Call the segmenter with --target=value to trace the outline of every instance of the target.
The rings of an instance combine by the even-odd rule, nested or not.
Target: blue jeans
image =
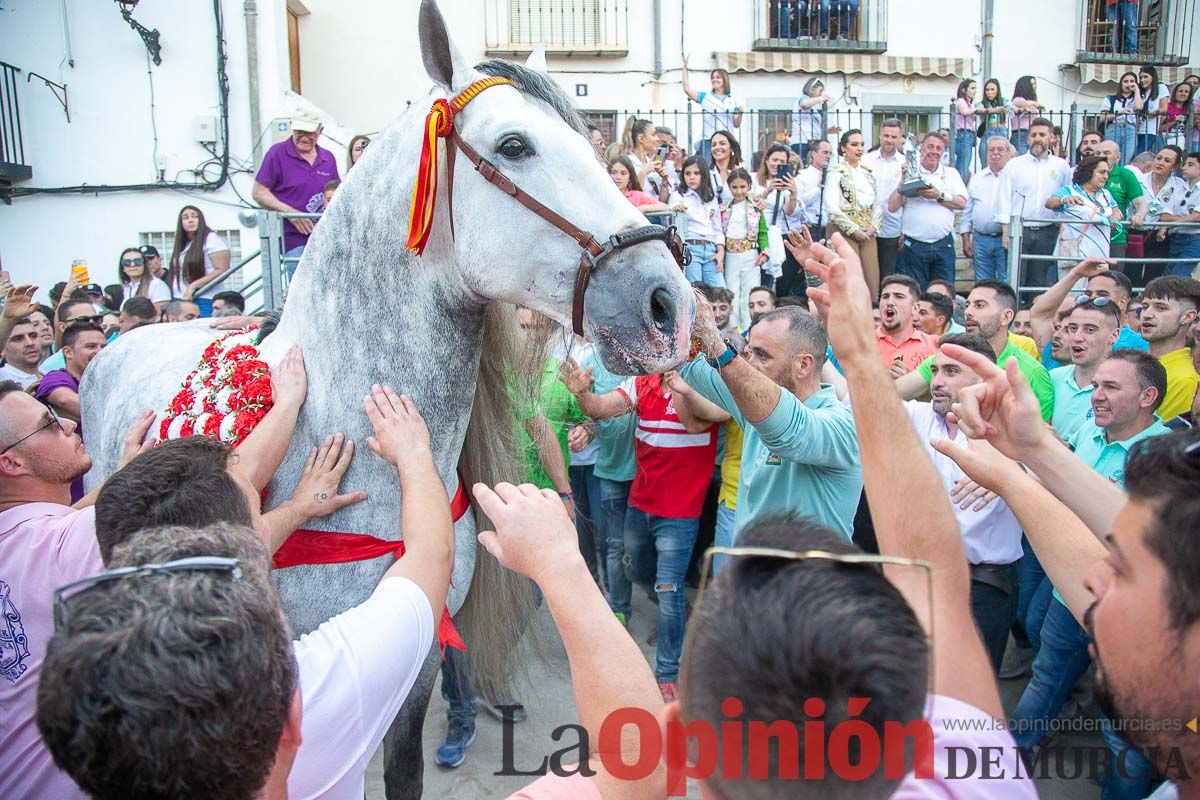
[[[859,8],[859,0],[819,0],[820,35],[826,37],[830,35],[830,14],[831,8],[838,24],[838,38],[848,39],[855,24]]]
[[[632,481],[618,481],[600,478],[600,490],[601,525],[606,546],[607,599],[612,610],[628,615],[631,611],[631,585],[625,569],[625,523],[628,506],[628,496]]]
[[[1137,141],[1136,124],[1132,122],[1117,120],[1107,126],[1106,137],[1118,143],[1121,153],[1121,164],[1127,166],[1137,153]]]
[[[697,244],[688,243],[687,247],[691,254],[691,261],[685,270],[685,276],[689,282],[701,281],[710,286],[725,288],[723,273],[716,272],[716,245],[711,243]]]
[[[285,252],[282,259],[287,269],[289,279],[294,276],[299,261],[305,249],[306,245],[300,245]]]
[[[729,507],[722,501],[718,503],[713,545],[715,547],[732,547],[734,543],[734,528],[735,510]],[[730,556],[716,555],[713,558],[713,578],[728,560]]]
[[[972,157],[976,141],[976,135],[974,131],[969,129],[960,129],[955,133],[954,144],[954,167],[960,174],[965,184],[968,180],[971,170]]]
[[[1168,238],[1170,258],[1187,258],[1187,263],[1178,263],[1169,265],[1171,275],[1190,277],[1200,259],[1200,234],[1187,234],[1177,231]]]
[[[772,4],[775,8],[775,17],[777,24],[777,33],[779,38],[787,39],[799,37],[802,33],[807,33],[807,28],[804,24],[808,15],[808,0],[777,0]]]
[[[685,625],[685,606],[684,581],[699,527],[699,518],[669,518],[652,515],[630,506],[626,520],[626,550],[630,560],[630,579],[638,583],[648,582],[652,575],[653,588],[658,598],[658,636],[655,673],[659,682],[677,682]]]
[[[1020,588],[1018,599],[1017,621],[1030,640],[1031,644],[1040,631],[1040,621],[1033,632],[1027,624],[1027,619],[1033,598],[1045,577],[1045,573],[1026,537],[1022,535],[1022,542],[1023,556],[1018,562]]]
[[[1016,149],[1018,155],[1024,155],[1028,150],[1028,142],[1027,144],[1028,133],[1028,129],[1021,129],[1011,132],[1010,140]]]
[[[597,533],[600,529],[600,518],[601,502],[599,480],[594,474],[594,465],[571,465],[569,469],[569,478],[574,500],[574,506],[576,515],[575,524],[580,549],[590,572],[599,583],[604,568],[600,565],[598,557],[599,546]]]
[[[1157,153],[1160,148],[1159,143],[1159,138],[1157,134],[1152,134],[1138,133],[1136,136],[1137,140],[1136,151],[1137,155],[1143,152]]]
[[[1057,717],[1076,682],[1087,668],[1090,660],[1087,650],[1090,639],[1063,603],[1054,600],[1050,604],[1041,632],[1041,645],[1032,665],[1032,676],[1010,718],[1016,744],[1024,750],[1029,752],[1041,741],[1049,730],[1049,726]]]
[[[1019,576],[1018,563],[1014,563],[999,567],[984,569],[973,567],[970,594],[971,611],[991,660],[994,672],[999,672],[1010,630],[1016,620],[1019,591]]]
[[[976,282],[988,279],[1007,281],[1007,254],[1002,242],[1002,236],[998,234],[992,235],[975,233],[972,237],[974,252],[972,263]]]
[[[450,721],[456,719],[473,722],[477,712],[474,700],[474,691],[466,673],[466,653],[453,648],[447,648],[441,666],[441,695],[448,705],[447,717]]]
[[[1141,800],[1149,794],[1149,785],[1152,772],[1150,762],[1113,729],[1109,718],[1101,716],[1102,736],[1112,756],[1109,762],[1109,770],[1103,779],[1101,800]]]
[[[1106,20],[1113,24],[1110,45],[1112,52],[1118,53],[1137,54],[1137,26],[1138,6],[1136,0],[1120,0],[1106,8]]]
[[[942,279],[953,283],[955,279],[955,251],[953,235],[949,234],[942,239],[934,242],[924,242],[906,237],[901,245],[897,263],[897,271],[916,280],[923,292],[931,280]]]

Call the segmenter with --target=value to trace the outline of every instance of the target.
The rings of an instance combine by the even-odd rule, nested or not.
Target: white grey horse
[[[460,154],[453,178],[453,236],[443,170],[433,230],[420,258],[405,250],[407,224],[426,111],[436,97],[451,96],[485,75],[509,76],[517,85],[489,88],[467,105],[455,123],[462,138],[536,199],[601,241],[647,222],[616,189],[595,157],[570,99],[546,76],[510,63],[490,60],[473,69],[453,46],[435,2],[422,2],[419,27],[423,60],[435,87],[373,140],[372,147],[346,179],[312,236],[290,287],[277,330],[263,342],[263,358],[275,366],[293,343],[303,349],[309,389],[290,448],[269,490],[267,508],[287,497],[296,484],[311,443],[338,430],[359,443],[370,433],[361,399],[373,383],[387,383],[412,397],[429,424],[436,463],[449,493],[460,481],[517,479],[512,436],[517,414],[508,386],[521,373],[511,318],[512,303],[528,306],[566,324],[571,319],[572,291],[581,252],[579,244],[484,180]],[[625,374],[663,371],[685,357],[694,300],[675,259],[663,241],[648,241],[620,250],[597,264],[586,296],[583,325],[609,369]],[[91,364],[82,381],[83,418],[95,464],[88,481],[93,485],[113,470],[123,431],[144,408],[162,410],[214,334],[203,322],[150,326],[120,337]],[[456,561],[448,604],[468,642],[477,677],[484,683],[502,678],[529,607],[527,586],[477,549],[475,533],[482,519],[468,515],[456,524]],[[367,599],[391,560],[390,556],[356,563],[294,567],[277,572],[277,584],[296,635]],[[368,493],[370,499],[312,523],[312,527],[399,540],[400,501],[394,470],[361,446],[343,484]],[[437,665],[436,647],[389,735],[386,778],[389,797],[418,797],[421,792],[421,728]]]

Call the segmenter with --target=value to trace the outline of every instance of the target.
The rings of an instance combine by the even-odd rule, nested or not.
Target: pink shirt
[[[1014,740],[1002,723],[970,704],[944,696],[932,695],[926,716],[931,724],[934,737],[934,777],[919,779],[910,774],[892,795],[890,800],[1036,800],[1038,795],[1018,755]],[[510,796],[508,800],[602,800],[595,783],[578,774],[566,777],[549,774]],[[975,757],[975,770],[967,775],[963,752],[969,750]],[[956,747],[955,778],[950,778],[950,755]],[[986,772],[980,765],[980,754],[986,754],[991,760]]]
[[[41,740],[35,721],[37,688],[42,660],[54,628],[52,612],[54,590],[70,582],[96,573],[103,569],[95,534],[94,508],[79,510],[53,503],[29,503],[0,513],[0,797],[81,798],[85,796],[68,776],[57,769]]]

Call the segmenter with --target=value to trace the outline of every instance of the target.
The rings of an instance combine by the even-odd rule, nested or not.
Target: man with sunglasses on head
[[[99,325],[102,317],[86,294],[77,290],[71,297],[62,299],[55,311],[55,344],[56,350],[39,365],[39,370],[45,374],[65,367],[64,355],[61,349],[61,338],[67,327],[74,324],[89,323]]]
[[[1093,257],[1081,261],[1052,286],[1035,299],[1030,310],[1030,319],[1033,337],[1039,346],[1046,349],[1042,354],[1043,362],[1052,368],[1047,360],[1050,355],[1048,349],[1058,314],[1070,308],[1065,302],[1082,281],[1087,281],[1083,294],[1089,297],[1107,297],[1115,302],[1123,316],[1129,308],[1132,293],[1132,283],[1125,273],[1116,269],[1106,259]],[[1126,325],[1122,325],[1114,349],[1128,349],[1149,350],[1148,345],[1141,335]]]

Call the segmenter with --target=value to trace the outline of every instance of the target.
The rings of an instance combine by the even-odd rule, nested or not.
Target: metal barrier
[[[1023,236],[1024,222],[1037,223],[1070,224],[1071,220],[1060,217],[1023,217],[1019,214],[1013,214],[1009,221],[1009,243],[1007,255],[1007,280],[1018,296],[1037,294],[1049,289],[1049,286],[1021,286],[1021,261],[1050,262],[1058,266],[1064,261],[1072,261],[1073,259],[1052,255],[1021,254]],[[1147,265],[1196,264],[1198,259],[1188,258],[1129,257],[1110,258],[1116,262],[1119,268],[1124,264]],[[1172,229],[1187,228],[1200,229],[1200,223],[1168,222],[1145,223],[1140,229]],[[1134,286],[1134,291],[1142,291],[1145,286]],[[1117,225],[1128,226],[1128,221],[1119,221]]]

